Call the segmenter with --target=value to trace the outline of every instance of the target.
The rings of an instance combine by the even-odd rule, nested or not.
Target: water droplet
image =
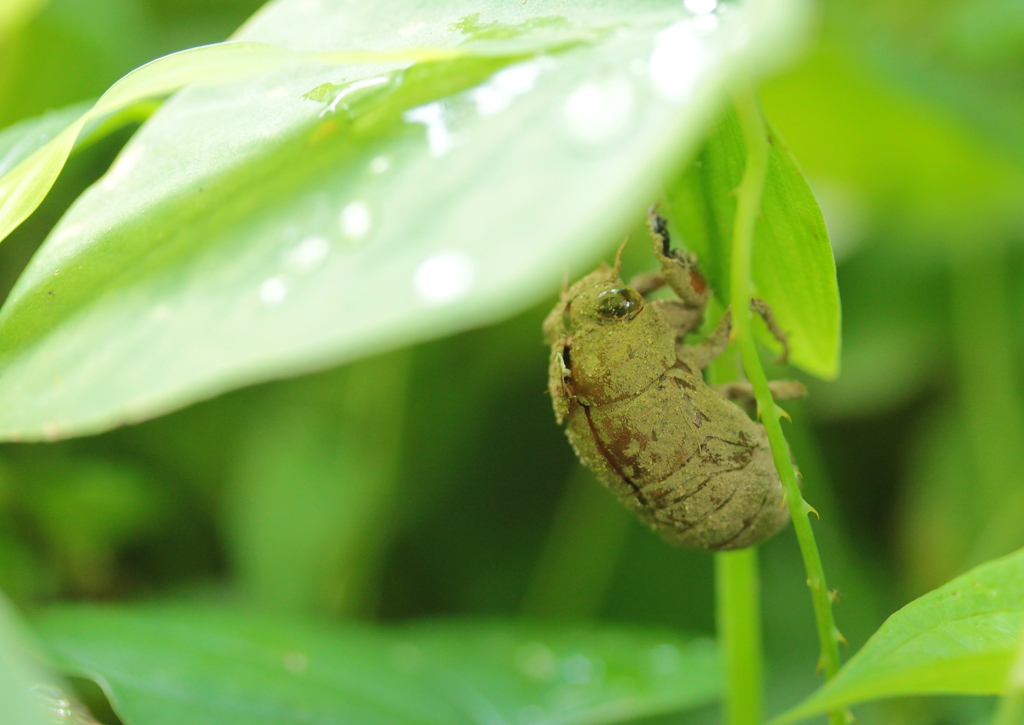
[[[404,26],[398,29],[398,34],[405,39],[410,37],[426,26],[425,21],[415,21]]]
[[[391,163],[390,160],[387,156],[382,155],[373,158],[369,164],[369,170],[373,173],[379,175],[386,173],[390,168]]]
[[[698,15],[712,13],[717,9],[718,5],[717,0],[683,0],[683,6],[690,12]]]
[[[671,644],[666,643],[655,646],[650,652],[650,661],[652,670],[658,674],[668,674],[675,671],[679,666],[682,660],[682,656],[678,648]]]
[[[343,87],[336,95],[328,106],[321,111],[320,116],[322,117],[327,114],[336,112],[343,99],[358,91],[388,83],[391,79],[387,76],[380,76],[353,82]],[[347,109],[348,105],[342,104],[343,108]]]
[[[427,141],[430,153],[433,157],[438,158],[445,155],[454,147],[456,139],[453,133],[449,130],[444,108],[440,100],[407,110],[403,115],[403,120],[408,123],[420,123],[426,127]]]
[[[285,669],[292,674],[296,675],[301,674],[307,670],[309,665],[309,661],[308,656],[300,652],[288,652],[283,655],[282,660]]]
[[[286,266],[292,271],[300,274],[307,273],[318,267],[328,254],[330,247],[328,240],[324,237],[316,235],[311,235],[304,238],[294,247],[290,251],[286,260]]]
[[[565,117],[570,130],[579,139],[591,144],[606,143],[620,136],[634,116],[635,108],[635,99],[632,83],[622,75],[615,75],[600,81],[593,80],[585,82],[570,94],[565,105]]]
[[[101,178],[100,185],[104,190],[110,191],[125,180],[137,164],[145,149],[144,143],[135,143],[130,145],[122,151],[106,174]]]
[[[288,289],[287,284],[283,276],[279,275],[264,280],[260,285],[259,290],[259,296],[264,305],[270,308],[275,308],[281,305],[288,293]]]
[[[416,290],[425,301],[433,303],[450,302],[464,295],[470,287],[473,275],[473,265],[469,256],[461,252],[445,252],[433,256],[425,260],[418,266],[414,275],[414,285]]]
[[[46,684],[33,686],[28,690],[34,693],[48,711],[53,723],[61,725],[98,725],[91,718],[84,709],[64,694],[60,688],[53,685]]]
[[[576,654],[569,657],[562,663],[561,672],[564,679],[570,683],[575,684],[585,684],[590,681],[593,673],[593,666],[589,658],[581,654]]]
[[[475,88],[469,94],[476,106],[477,112],[484,117],[493,115],[509,107],[515,98],[532,90],[542,70],[540,61],[530,61],[510,66],[494,74],[489,81]]]
[[[372,218],[369,208],[365,202],[358,200],[348,203],[341,211],[339,217],[340,226],[344,235],[353,241],[358,241],[364,238],[370,231],[372,224]]]
[[[556,662],[553,652],[546,646],[537,642],[531,642],[518,648],[515,654],[516,665],[523,674],[534,679],[547,681],[552,679],[556,673]]]
[[[659,32],[655,37],[655,46],[650,56],[648,66],[651,79],[660,92],[669,99],[676,101],[684,100],[690,93],[696,80],[702,73],[708,54],[704,41],[696,35],[691,21],[680,21]]]

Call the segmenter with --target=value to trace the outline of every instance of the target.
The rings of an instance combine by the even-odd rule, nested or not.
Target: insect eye
[[[643,298],[634,290],[627,287],[609,289],[599,294],[597,298],[597,313],[603,317],[613,319],[631,318],[643,308]]]

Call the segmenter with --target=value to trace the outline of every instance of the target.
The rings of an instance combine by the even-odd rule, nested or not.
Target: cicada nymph
[[[603,266],[567,288],[544,323],[545,342],[550,345],[549,388],[556,415],[581,461],[652,529],[674,545],[714,551],[743,548],[762,542],[784,527],[789,517],[764,428],[733,401],[751,396],[749,385],[709,386],[701,373],[728,345],[731,321],[728,311],[705,341],[688,345],[684,339],[701,326],[710,291],[692,255],[671,249],[665,223],[652,209],[648,219],[654,248],[661,270],[638,277],[628,286],[620,279],[618,258],[614,267]],[[776,398],[796,397],[805,391],[795,380],[772,383]],[[667,283],[679,298],[649,301],[644,296]],[[782,341],[786,342],[765,303],[752,304]]]

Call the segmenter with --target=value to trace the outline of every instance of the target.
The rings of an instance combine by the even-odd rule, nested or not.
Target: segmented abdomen
[[[741,548],[762,542],[783,527],[789,518],[783,503],[783,491],[774,467],[764,428],[750,419],[739,407],[721,397],[700,379],[675,367],[638,395],[607,404],[575,407],[566,419],[567,434],[583,461],[598,461],[597,476],[650,526],[672,544],[714,551]]]

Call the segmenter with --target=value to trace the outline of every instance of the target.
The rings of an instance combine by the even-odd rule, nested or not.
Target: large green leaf
[[[834,678],[801,704],[773,721],[774,725],[783,725],[859,702],[891,697],[926,694],[994,694],[1004,691],[1024,619],[1024,549],[1013,554],[982,565],[916,600],[894,614]]]
[[[285,725],[291,723],[429,723],[439,725],[471,723],[611,723],[707,703],[717,696],[720,678],[713,645],[707,640],[692,641],[650,632],[615,630],[578,630],[497,623],[441,623],[377,629],[366,626],[313,626],[199,610],[144,610],[73,608],[56,610],[42,619],[38,626],[59,667],[94,678],[103,686],[125,725]]]
[[[761,209],[755,228],[752,274],[757,294],[771,305],[782,328],[789,334],[790,361],[814,375],[830,378],[838,373],[840,334],[840,310],[835,265],[824,220],[809,186],[786,147],[773,131],[769,131],[769,159]],[[684,244],[697,254],[719,299],[727,302],[733,227],[736,210],[735,193],[745,168],[746,150],[736,114],[726,113],[693,160],[666,189],[675,223],[682,233]]]
[[[12,608],[0,593],[0,704],[0,725],[48,725],[51,721],[45,706],[45,700],[32,690],[46,684],[46,677],[29,655],[24,634]]]
[[[106,177],[76,203],[38,253],[0,314],[0,437],[32,439],[73,435],[145,418],[239,385],[322,367],[504,317],[556,289],[565,268],[592,260],[657,193],[661,174],[676,166],[697,140],[730,83],[765,72],[791,48],[803,14],[791,0],[756,0],[723,4],[715,14],[693,15],[673,0],[647,0],[641,3],[455,2],[426,6],[402,0],[366,4],[283,0],[266,7],[236,37],[308,53],[353,49],[408,55],[409,45],[459,57],[411,66],[408,60],[343,65],[283,63],[273,72],[220,87],[188,90],[165,105],[131,141]]]

